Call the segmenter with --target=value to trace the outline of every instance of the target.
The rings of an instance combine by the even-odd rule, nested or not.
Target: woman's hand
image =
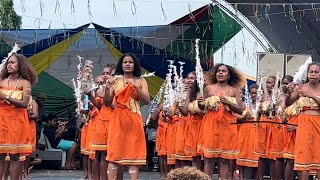
[[[307,97],[312,98],[313,96],[313,94],[311,94],[307,91],[303,90],[298,90],[300,96],[305,97]]]
[[[296,88],[297,84],[292,82],[293,83],[289,83],[287,87],[287,91],[288,89],[287,94],[291,94],[295,88]]]
[[[224,104],[225,105],[230,105],[231,104],[230,100],[229,102],[225,96],[220,96],[220,102]]]

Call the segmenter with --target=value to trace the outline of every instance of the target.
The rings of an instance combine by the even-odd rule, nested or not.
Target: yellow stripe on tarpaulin
[[[62,55],[78,40],[83,36],[83,30],[74,35],[40,52],[28,58],[35,69],[38,75],[45,70],[53,63]]]
[[[164,80],[160,77],[156,75],[152,77],[145,78],[148,84],[149,88],[149,92],[152,97],[156,96],[159,90],[161,85],[162,85]],[[100,32],[99,35],[102,39],[105,44],[114,57],[118,60],[120,59],[120,58],[123,54],[115,47],[114,47]],[[142,67],[142,73],[149,73],[149,71],[148,71]]]

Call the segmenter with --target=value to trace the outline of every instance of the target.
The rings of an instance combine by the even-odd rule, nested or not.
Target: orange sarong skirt
[[[185,137],[186,135],[185,142],[185,152],[186,156],[188,156],[195,157],[200,155],[197,150],[198,143],[200,130],[203,117],[205,117],[201,114],[192,114],[190,118],[186,125],[185,132]]]
[[[294,159],[294,148],[295,144],[296,130],[290,132],[286,130],[284,132],[284,143],[282,153],[283,151],[283,158],[288,159]],[[288,123],[293,124],[297,124],[296,120],[296,116],[294,116],[289,119]]]
[[[257,137],[256,134],[256,128],[258,124],[256,123],[244,123],[240,125],[240,127],[238,137],[239,137],[238,141],[239,145],[239,150],[240,150],[237,161],[237,165],[248,167],[258,167],[258,162],[259,158],[254,152],[254,145]]]
[[[175,158],[178,160],[192,161],[192,157],[185,154],[185,150],[186,134],[187,136],[186,130],[186,126],[189,122],[190,120],[190,116],[181,116],[178,122],[177,129],[175,136],[176,136],[175,149]]]
[[[179,122],[175,119],[169,122],[168,121],[166,137],[167,157],[167,164],[170,165],[174,165],[176,161],[175,154],[175,149],[176,135],[178,123]]]
[[[27,114],[27,110],[23,108],[18,108],[11,104],[4,103],[0,103],[0,154],[32,154],[32,147],[29,140],[29,132],[30,128],[29,119]]]
[[[90,143],[90,148],[95,151],[107,151],[107,145],[108,129],[108,125],[110,121],[110,119],[112,115],[112,108],[104,105],[102,105],[102,107],[98,115],[94,117],[94,120],[91,138]]]
[[[269,122],[275,122],[275,120],[270,118],[264,117],[266,116],[261,116],[259,121],[260,123],[257,123],[256,134],[257,137],[256,140],[254,148],[254,153],[260,158],[265,158],[275,160],[276,158],[276,154],[275,152],[271,153],[273,152],[270,153],[270,146],[273,146],[274,148],[274,145],[270,145],[272,139],[274,139],[274,137],[272,131],[276,131],[275,130],[278,125],[276,124],[268,123]],[[263,123],[261,122],[267,122],[265,123]]]
[[[107,149],[107,160],[121,165],[146,165],[146,157],[147,155],[145,133],[144,134],[143,121],[142,116],[137,112],[133,112],[130,108],[129,102],[133,95],[136,91],[132,84],[129,84],[121,90],[115,93],[116,107],[112,114],[112,119],[109,124],[108,132]]]
[[[296,119],[298,127],[297,126],[296,133],[296,137],[294,149],[294,157],[295,159],[294,170],[301,171],[305,171],[320,170],[320,155],[319,151],[320,147],[319,141],[320,143],[320,116],[316,116],[303,114],[299,114]]]
[[[217,111],[212,110],[208,111],[206,115],[204,116],[203,121],[201,125],[198,146],[198,153],[203,153],[203,156],[207,158],[214,158],[233,159],[237,159],[239,152],[238,147],[238,143],[237,126],[230,123],[234,123],[236,118],[231,112],[225,111],[223,106],[221,105],[219,110]]]
[[[160,113],[159,116],[157,132],[156,141],[156,151],[158,156],[167,156],[167,147],[166,140],[167,128],[168,124],[167,123],[163,121],[162,113]]]

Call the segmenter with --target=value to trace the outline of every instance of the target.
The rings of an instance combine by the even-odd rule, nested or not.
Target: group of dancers
[[[176,102],[167,108],[164,101],[157,106],[157,110],[151,114],[150,120],[158,124],[157,132],[156,149],[160,162],[161,178],[166,179],[167,173],[172,169],[187,166],[193,166],[203,171],[212,178],[215,163],[219,164],[219,179],[233,179],[233,174],[237,167],[240,172],[240,179],[244,179],[245,170],[249,167],[253,169],[255,179],[263,179],[265,172],[265,164],[270,164],[270,179],[293,179],[295,169],[298,173],[299,179],[308,179],[310,170],[318,172],[320,168],[320,157],[317,153],[317,142],[320,138],[319,110],[320,96],[319,88],[320,74],[320,65],[314,62],[308,65],[306,82],[295,83],[292,76],[286,76],[281,79],[275,76],[268,77],[264,88],[262,82],[258,85],[254,84],[248,88],[244,88],[246,81],[238,70],[229,65],[218,64],[209,72],[204,72],[204,90],[202,94],[197,82],[196,73],[190,72],[184,80],[184,100],[176,98]],[[115,67],[106,67],[102,76],[97,77],[96,83],[105,85],[94,93],[88,92],[92,106],[90,111],[82,113],[89,113],[89,122],[86,121],[82,131],[82,151],[89,165],[85,167],[85,175],[90,179],[123,178],[123,166],[129,166],[130,179],[138,179],[139,166],[146,164],[146,147],[139,102],[148,104],[150,100],[146,81],[141,76],[141,69],[135,56],[131,54],[125,54]],[[243,89],[248,89],[244,92],[247,96],[243,102],[242,94]]]
[[[241,92],[246,83],[240,72],[231,66],[223,64],[217,64],[211,71],[204,74],[204,91],[198,86],[196,73],[190,72],[183,81],[184,85],[183,99],[179,99],[168,107],[164,101],[157,106],[157,110],[151,114],[150,119],[158,124],[156,144],[157,152],[160,158],[161,178],[165,179],[167,174],[171,169],[186,166],[193,166],[204,171],[208,176],[212,176],[215,163],[218,163],[220,179],[231,179],[237,166],[240,171],[240,178],[244,179],[244,172],[246,168],[253,168],[255,173],[255,179],[263,179],[266,162],[270,164],[270,173],[271,179],[281,179],[284,172],[284,179],[293,179],[294,170],[298,171],[298,177],[303,180],[308,179],[310,171],[316,171],[320,178],[320,156],[317,145],[320,140],[320,114],[319,110],[320,98],[319,86],[320,76],[320,64],[313,62],[306,68],[307,78],[305,82],[292,82],[292,77],[286,75],[279,83],[280,79],[274,76],[267,77],[266,86],[262,87],[263,82],[258,85],[251,85],[245,93],[247,99],[243,102]],[[138,59],[131,53],[122,55],[116,66],[109,66],[105,68],[102,75],[96,78],[96,83],[102,85],[97,91],[89,90],[85,92],[91,101],[89,110],[80,110],[83,123],[81,142],[81,151],[84,155],[85,171],[85,178],[94,179],[122,179],[124,166],[128,166],[130,178],[136,180],[139,174],[139,167],[146,164],[146,144],[140,107],[140,103],[149,104],[150,100],[147,82],[141,75],[141,69]],[[31,88],[37,81],[37,76],[28,59],[18,54],[13,54],[7,58],[3,67],[0,72],[0,100],[0,174],[2,178],[5,172],[6,156],[10,169],[11,179],[16,180],[21,177],[23,157],[30,155],[35,150],[36,136],[34,119],[37,119],[37,113],[32,106],[34,102],[31,97]],[[201,165],[203,159],[204,165],[203,169]]]
[[[240,179],[244,179],[245,171],[248,167],[253,169],[254,179],[263,179],[265,174],[265,166],[268,162],[270,166],[270,179],[284,179],[288,180],[294,178],[294,170],[298,172],[298,178],[304,180],[308,179],[310,171],[316,172],[320,178],[320,156],[317,145],[320,140],[320,114],[319,110],[320,98],[320,64],[312,61],[305,70],[307,75],[307,81],[293,82],[293,77],[288,75],[281,79],[275,76],[268,76],[264,88],[261,77],[259,85],[253,84],[248,88],[244,88],[240,72],[231,66],[218,63],[210,72],[205,73],[205,86],[203,96],[201,96],[195,73],[190,73],[185,80],[186,96],[184,103],[177,103],[167,109],[161,103],[151,119],[158,123],[156,149],[160,160],[161,178],[166,179],[167,173],[174,168],[180,168],[184,166],[193,166],[212,177],[215,163],[219,166],[219,179],[233,179],[234,172],[238,166],[240,174]],[[244,101],[241,94],[246,89]],[[201,165],[202,159],[204,163],[203,169]]]
[[[294,170],[298,171],[298,179],[308,179],[310,170],[318,172],[320,165],[320,158],[316,151],[317,141],[319,137],[319,126],[317,121],[319,117],[319,93],[320,67],[318,63],[311,63],[306,70],[308,75],[306,82],[295,83],[290,75],[280,79],[275,76],[268,77],[264,88],[263,83],[251,85],[246,92],[251,99],[244,102],[241,95],[246,82],[238,70],[229,65],[221,64],[216,65],[213,70],[204,74],[204,80],[205,88],[202,96],[196,78],[196,73],[191,71],[183,81],[185,98],[176,102],[167,109],[161,102],[150,119],[158,124],[156,144],[156,150],[160,159],[161,178],[165,179],[168,172],[172,169],[187,166],[193,166],[202,170],[211,177],[216,162],[219,168],[219,179],[233,179],[233,173],[238,166],[240,173],[240,178],[244,179],[245,170],[253,167],[254,179],[263,179],[265,172],[265,165],[269,162],[271,179],[282,179],[284,173],[284,179],[294,179]],[[85,175],[94,179],[108,177],[122,179],[123,166],[129,166],[129,172],[131,179],[138,179],[139,166],[146,164],[146,148],[139,102],[149,103],[147,83],[141,76],[139,63],[133,54],[123,55],[116,67],[108,67],[104,69],[104,76],[96,79],[97,83],[102,83],[106,86],[93,93],[89,92],[90,99],[94,107],[89,111],[90,119],[85,125],[82,131],[82,152],[87,155],[86,158],[93,160],[93,170],[85,171]],[[202,159],[205,165],[202,169]]]

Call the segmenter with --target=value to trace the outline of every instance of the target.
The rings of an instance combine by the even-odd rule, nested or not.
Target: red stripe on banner
[[[191,18],[190,14],[186,15],[179,19],[169,24],[174,25],[178,25],[190,23],[194,23],[194,21],[198,22],[196,21],[199,19],[208,12],[208,5],[206,5],[192,12],[192,14],[195,18],[195,20],[191,20],[193,19]]]

